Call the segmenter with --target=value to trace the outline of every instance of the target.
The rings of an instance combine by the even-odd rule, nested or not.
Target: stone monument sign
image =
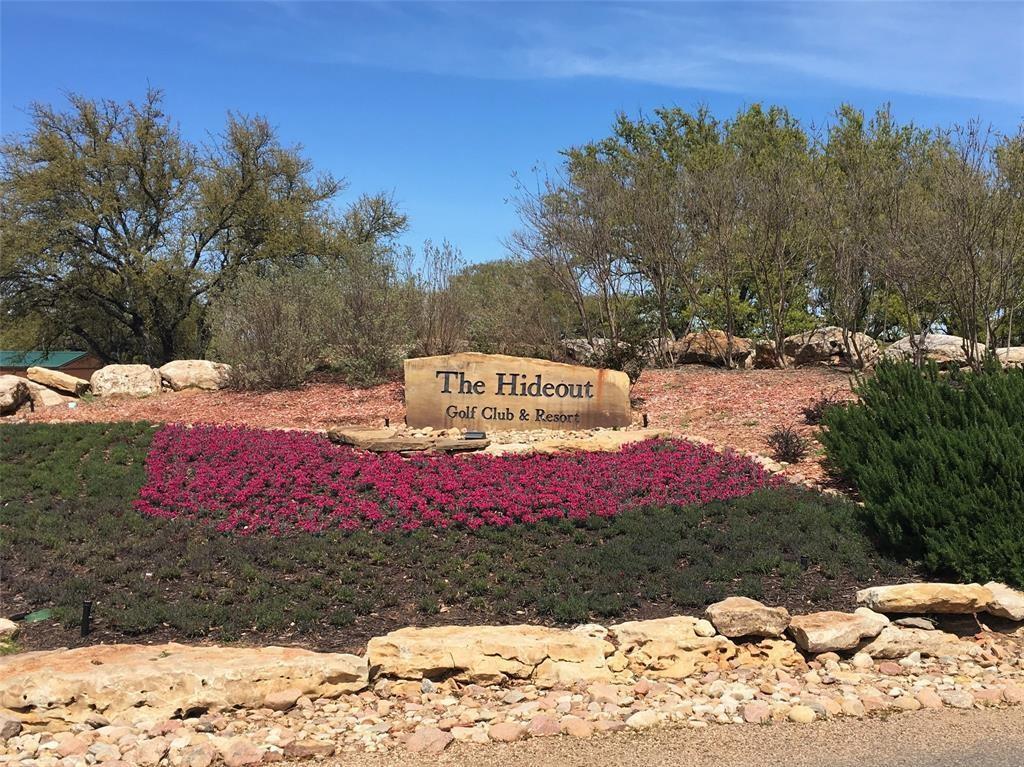
[[[404,369],[407,422],[410,427],[459,428],[484,431],[551,429],[571,430],[630,425],[631,419],[628,376],[623,372],[570,365],[538,359],[475,353],[461,353],[450,355],[406,359]]]

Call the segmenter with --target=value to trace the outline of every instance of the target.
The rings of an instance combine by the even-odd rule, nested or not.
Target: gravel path
[[[425,767],[429,765],[458,765],[462,767],[592,767],[603,765],[644,765],[648,767],[928,767],[1020,767],[1024,762],[1024,706],[1005,709],[964,711],[921,711],[884,718],[834,720],[806,725],[779,724],[768,726],[713,727],[705,729],[662,729],[641,734],[618,734],[585,740],[569,738],[536,738],[522,743],[478,746],[456,743],[439,756],[411,754],[402,750],[387,755],[364,754],[338,757],[314,763],[319,767]]]

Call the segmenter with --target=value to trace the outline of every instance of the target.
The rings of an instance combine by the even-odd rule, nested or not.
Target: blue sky
[[[516,225],[513,172],[529,177],[532,167],[557,165],[559,149],[605,135],[617,110],[634,114],[668,104],[692,108],[704,102],[722,116],[757,101],[785,104],[805,122],[822,123],[842,100],[869,109],[889,100],[898,116],[931,126],[980,117],[1002,130],[1013,130],[1024,119],[1024,3],[560,3],[419,3],[7,2],[0,2],[2,131],[6,134],[26,129],[25,106],[33,101],[60,102],[65,91],[118,99],[140,98],[149,83],[165,90],[167,107],[189,137],[200,138],[221,128],[226,110],[265,114],[288,143],[300,142],[318,167],[347,178],[351,187],[341,203],[364,191],[391,190],[411,219],[408,244],[448,238],[472,261],[504,256],[502,241]]]

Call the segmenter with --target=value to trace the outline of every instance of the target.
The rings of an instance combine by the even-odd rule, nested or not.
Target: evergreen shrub
[[[909,557],[921,560],[930,571],[970,580],[1000,580],[1024,586],[1024,370],[1002,370],[993,362],[977,373],[940,374],[934,364],[921,370],[907,363],[885,363],[858,387],[859,403],[826,410],[822,438],[831,465],[856,486],[863,499],[866,518],[883,543]]]

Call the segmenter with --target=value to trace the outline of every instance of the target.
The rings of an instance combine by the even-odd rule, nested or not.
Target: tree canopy
[[[3,254],[0,263],[0,285],[8,317],[34,317],[42,346],[60,340],[87,348],[106,361],[160,363],[176,357],[201,356],[210,338],[207,308],[248,266],[298,263],[338,248],[338,239],[365,242],[386,236],[405,223],[386,197],[363,198],[336,222],[330,205],[345,184],[328,174],[317,174],[299,147],[283,146],[266,118],[229,114],[223,131],[201,144],[188,142],[163,109],[161,92],[151,89],[140,103],[92,100],[72,94],[65,112],[39,103],[30,107],[32,126],[26,135],[7,139],[2,146],[2,198]]]

